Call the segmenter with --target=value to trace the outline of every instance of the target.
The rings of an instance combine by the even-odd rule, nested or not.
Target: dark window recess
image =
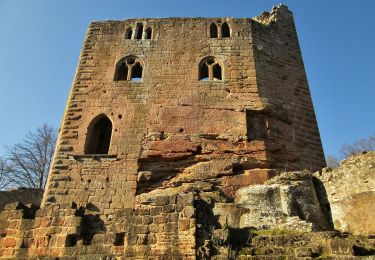
[[[137,63],[135,63],[132,67],[131,80],[134,81],[140,81],[142,78],[142,67],[138,61]]]
[[[210,38],[218,38],[218,28],[216,24],[214,23],[213,22],[210,26]]]
[[[124,232],[119,232],[121,233],[116,233],[115,236],[114,246],[124,246],[124,242],[125,234]]]
[[[222,38],[226,38],[230,37],[230,29],[227,23],[225,22],[224,22],[221,27],[221,34]]]
[[[222,80],[222,76],[221,69],[220,65],[216,63],[216,64],[213,65],[213,78],[217,80]]]
[[[130,26],[126,31],[125,35],[125,39],[131,39],[132,37],[132,29]]]
[[[145,32],[145,39],[151,39],[152,35],[152,29],[149,27],[148,27]]]
[[[88,131],[87,138],[86,136],[85,154],[108,154],[111,139],[112,129],[112,124],[110,120],[106,116],[102,115],[99,119],[95,119],[90,125]]]
[[[213,57],[207,57],[200,62],[199,67],[199,80],[203,81],[222,80],[222,68],[219,62]]]
[[[137,57],[131,56],[130,57],[126,57],[119,61],[116,67],[116,69],[114,79],[116,81],[125,81],[129,80],[136,81],[141,81],[142,77],[142,73],[143,71],[141,63]]]
[[[142,23],[138,23],[140,24],[137,24],[136,28],[136,32],[135,39],[142,39],[143,28],[143,24]]]
[[[265,115],[256,111],[246,111],[246,121],[247,133],[247,137],[249,141],[259,139],[263,139],[267,138],[267,123],[265,117]]]
[[[72,247],[76,246],[77,242],[77,235],[73,234],[68,234],[66,237],[65,243],[65,247]]]
[[[205,63],[203,63],[200,68],[200,72],[199,70],[200,73],[199,80],[209,80],[209,74],[208,65]]]
[[[124,62],[118,67],[115,79],[116,81],[127,80],[128,74],[128,67],[126,63]]]

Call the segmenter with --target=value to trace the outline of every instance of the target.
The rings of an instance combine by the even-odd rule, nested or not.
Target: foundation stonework
[[[41,207],[29,207],[19,203],[8,204],[0,214],[0,254],[1,258],[128,259],[186,259],[229,258],[240,251],[239,246],[247,244],[252,223],[258,223],[264,213],[259,207],[264,204],[264,211],[272,210],[266,228],[288,227],[299,232],[317,231],[330,229],[327,210],[321,208],[319,193],[315,189],[312,177],[302,170],[317,171],[326,165],[292,14],[283,4],[257,17],[251,18],[193,18],[131,19],[120,21],[92,22],[87,32],[61,126],[55,153]],[[259,195],[259,205],[246,202],[246,196],[255,197]],[[297,171],[274,179],[282,171]],[[327,246],[319,252],[334,250],[332,246]],[[286,252],[285,255],[298,256],[302,254]],[[328,238],[334,240],[336,235],[329,233]]]

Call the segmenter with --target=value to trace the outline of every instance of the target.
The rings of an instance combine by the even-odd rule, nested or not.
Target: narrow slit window
[[[120,232],[122,233],[116,233],[115,236],[114,246],[124,246],[125,236],[125,232]]]
[[[91,123],[88,129],[85,146],[85,154],[108,154],[111,139],[112,131],[112,122],[104,115],[100,115],[99,117],[94,119]]]
[[[131,39],[132,37],[132,29],[130,26],[126,31],[125,35],[125,39]]]
[[[152,35],[152,29],[149,27],[148,27],[145,32],[145,39],[151,39]]]
[[[225,22],[224,22],[221,27],[221,30],[222,38],[229,38],[230,36],[230,29],[227,23]]]
[[[142,39],[143,29],[143,25],[144,24],[141,23],[137,24],[136,31],[136,39]]]
[[[141,64],[138,62],[136,63],[132,66],[131,80],[134,81],[141,81],[142,79],[142,72],[143,70]]]
[[[210,38],[218,38],[218,28],[216,24],[214,23],[213,22],[210,26]]]
[[[221,69],[220,65],[216,63],[217,64],[214,64],[212,68],[213,70],[213,79],[216,80],[222,80],[222,76]]]

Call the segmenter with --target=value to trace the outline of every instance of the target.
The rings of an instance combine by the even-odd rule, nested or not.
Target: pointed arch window
[[[210,38],[218,38],[218,28],[216,24],[215,23],[211,23],[210,28]]]
[[[217,63],[216,63],[212,65],[212,75],[214,80],[222,80],[222,75],[221,66]]]
[[[225,21],[221,26],[221,37],[224,38],[229,38],[230,36],[230,30],[229,26]]]
[[[132,37],[132,28],[130,27],[128,28],[127,29],[125,33],[125,39],[131,39]]]
[[[112,130],[112,123],[108,117],[103,114],[93,119],[88,128],[85,145],[84,154],[108,154],[109,149],[111,140]]]
[[[142,79],[142,74],[143,70],[141,65],[140,62],[135,62],[134,65],[131,66],[131,81],[141,81]]]
[[[218,60],[213,57],[206,57],[200,62],[199,67],[199,80],[204,81],[222,80],[223,79],[222,74],[222,66]]]
[[[124,62],[120,64],[118,68],[118,73],[117,78],[118,76],[117,80],[120,81],[127,80],[128,72],[128,66],[126,62]]]
[[[205,63],[202,63],[199,69],[199,80],[205,81],[209,80],[209,68],[207,64],[207,63],[203,62]]]
[[[151,39],[152,37],[152,30],[149,26],[145,31],[145,39]]]
[[[119,61],[117,64],[116,69],[114,80],[117,81],[141,81],[143,76],[143,68],[141,60],[138,57],[134,56],[127,56]]]
[[[143,25],[142,23],[138,23],[136,27],[136,32],[135,39],[142,39],[143,29]]]

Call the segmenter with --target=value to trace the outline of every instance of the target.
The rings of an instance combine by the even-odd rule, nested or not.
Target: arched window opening
[[[222,80],[221,68],[219,64],[215,63],[217,64],[214,64],[212,68],[213,70],[213,79],[216,80]]]
[[[125,39],[131,39],[132,37],[132,28],[130,27],[128,28],[127,29],[125,35]]]
[[[115,79],[116,81],[120,81],[127,80],[128,74],[128,66],[126,62],[122,62],[118,68],[116,74]]]
[[[203,81],[222,80],[222,67],[218,61],[213,57],[207,57],[200,62],[199,69],[199,80]]]
[[[224,22],[221,27],[221,32],[222,38],[226,38],[230,37],[230,29],[227,23],[225,22]]]
[[[85,149],[85,154],[108,154],[111,139],[112,131],[112,122],[105,115],[101,115],[94,119],[89,126],[86,138]]]
[[[141,64],[138,62],[136,63],[132,66],[131,81],[141,81],[142,79],[142,69],[143,71]]]
[[[151,39],[152,35],[152,29],[149,27],[148,27],[145,32],[145,39]]]
[[[213,22],[210,26],[210,38],[218,38],[218,28],[216,24],[214,23]]]
[[[143,70],[141,60],[134,56],[128,56],[119,61],[117,65],[114,80],[117,81],[125,81],[123,80],[132,81],[140,81],[142,80]]]
[[[142,39],[143,29],[143,25],[142,23],[138,23],[136,27],[136,33],[135,38],[138,39]]]
[[[200,68],[200,75],[199,80],[201,80],[205,81],[209,80],[209,72],[208,67],[206,63],[203,63]]]

